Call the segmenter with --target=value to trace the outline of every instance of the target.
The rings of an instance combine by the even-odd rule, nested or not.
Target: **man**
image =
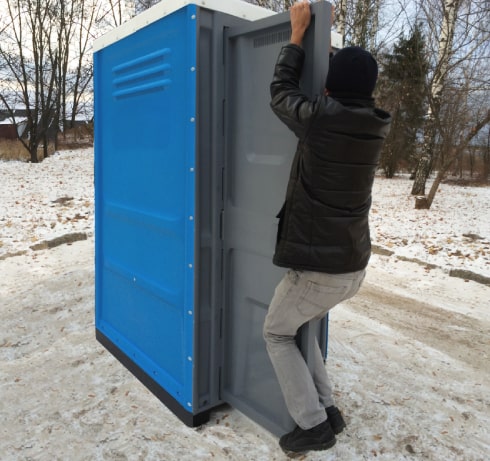
[[[296,345],[295,337],[300,327],[311,320],[323,318],[332,307],[356,294],[364,278],[371,248],[368,220],[373,180],[383,141],[389,131],[390,117],[388,113],[375,108],[372,95],[377,79],[377,63],[369,53],[358,47],[343,48],[331,59],[324,95],[310,101],[300,90],[299,82],[305,55],[301,45],[311,18],[309,2],[295,3],[290,10],[292,31],[290,43],[283,47],[278,58],[271,87],[271,106],[274,112],[299,138],[287,188],[285,203],[278,215],[279,223],[274,265],[290,268],[275,290],[264,325],[264,336],[267,348],[289,411],[297,426],[293,431],[281,437],[279,442],[284,451],[299,452],[328,449],[336,443],[335,435],[343,430],[345,423],[332,398],[332,388],[327,375],[320,349],[317,344],[314,368],[311,373]]]

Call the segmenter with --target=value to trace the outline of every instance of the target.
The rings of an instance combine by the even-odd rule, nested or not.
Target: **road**
[[[225,406],[213,412],[210,422],[198,430],[185,427],[125,369],[94,340],[93,239],[0,260],[0,323],[0,413],[3,424],[0,433],[0,451],[3,460],[158,460],[269,461],[286,459],[277,444],[277,439],[232,408]],[[311,453],[301,458],[306,461],[397,460],[445,460],[482,461],[488,459],[490,417],[489,348],[490,326],[489,287],[449,277],[443,272],[387,257],[374,255],[365,284],[358,295],[331,312],[327,366],[334,385],[337,403],[342,408],[348,426],[332,449],[325,453]]]

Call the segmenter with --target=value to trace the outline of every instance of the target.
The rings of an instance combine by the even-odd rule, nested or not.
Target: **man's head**
[[[377,62],[369,52],[359,47],[351,46],[342,49],[335,54],[330,61],[328,73],[325,86],[329,94],[342,94],[357,95],[363,97],[371,97],[376,84],[378,73],[378,69]]]

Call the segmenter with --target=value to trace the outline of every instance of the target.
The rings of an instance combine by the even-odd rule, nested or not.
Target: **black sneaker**
[[[292,431],[282,436],[279,441],[279,444],[284,451],[297,453],[312,450],[325,450],[332,447],[336,443],[336,439],[329,422],[327,420],[310,429],[304,430],[298,426]]]
[[[326,409],[327,417],[331,427],[334,433],[337,434],[341,433],[346,426],[346,424],[339,409],[335,406],[331,406]]]

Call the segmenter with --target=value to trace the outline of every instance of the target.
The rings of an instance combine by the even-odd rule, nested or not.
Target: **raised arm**
[[[290,40],[290,43],[301,46],[306,31],[310,24],[311,18],[311,14],[310,5],[308,1],[304,0],[305,1],[294,3],[290,9],[290,17],[292,32]]]

